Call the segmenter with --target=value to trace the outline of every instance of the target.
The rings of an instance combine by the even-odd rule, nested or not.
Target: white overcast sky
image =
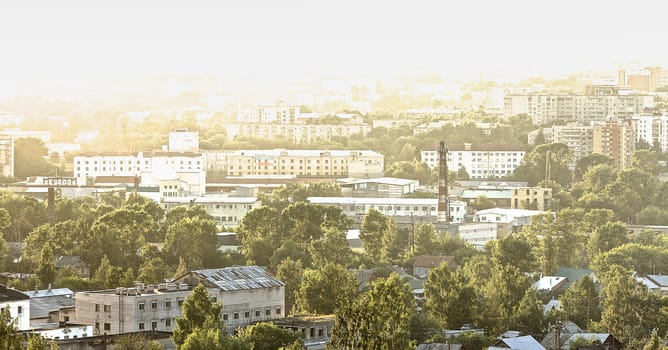
[[[0,3],[0,80],[18,77],[73,79],[89,76],[138,76],[150,74],[233,73],[275,76],[302,76],[309,73],[388,74],[410,74],[414,72],[434,72],[446,75],[469,75],[476,78],[492,73],[507,72],[558,74],[578,69],[614,69],[629,62],[659,65],[668,62],[668,47],[666,43],[668,2],[650,1],[552,0],[451,0],[428,1],[357,0],[305,1],[300,0],[176,1],[95,1],[85,0],[15,1],[7,0]]]

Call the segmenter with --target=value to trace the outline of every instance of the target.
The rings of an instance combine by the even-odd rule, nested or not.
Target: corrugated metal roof
[[[230,267],[218,269],[194,270],[192,273],[204,279],[210,283],[225,291],[243,290],[264,288],[268,288],[284,286],[286,284],[267,273],[263,268],[257,266],[241,266],[237,267]]]
[[[75,305],[75,300],[71,296],[65,295],[55,295],[55,296],[32,298],[30,301],[30,315],[31,319],[40,318],[44,318],[48,317],[50,312],[57,311],[64,307],[70,307]]]

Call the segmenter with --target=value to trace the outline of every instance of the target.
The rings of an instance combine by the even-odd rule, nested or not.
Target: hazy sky
[[[626,1],[624,6],[617,1],[461,0],[418,1],[358,0],[307,1],[293,0],[255,1],[251,0],[229,1],[125,1],[53,0],[47,1],[3,1],[0,5],[0,82],[17,77],[65,81],[91,76],[136,76],[150,74],[226,73],[263,75],[275,78],[301,77],[307,74],[408,74],[416,72],[434,72],[450,76],[470,76],[476,78],[498,73],[559,74],[578,69],[614,69],[625,63],[660,64],[668,62],[668,48],[665,43],[667,4],[661,1]]]

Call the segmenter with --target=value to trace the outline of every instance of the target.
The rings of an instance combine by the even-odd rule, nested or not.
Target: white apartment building
[[[186,129],[178,129],[169,133],[169,139],[168,150],[171,152],[197,152],[199,149],[199,131],[189,131]]]
[[[239,225],[241,221],[248,212],[262,206],[262,202],[256,197],[232,197],[224,195],[205,195],[203,196],[177,197],[164,197],[160,199],[160,206],[167,211],[180,206],[186,207],[195,205],[199,205],[220,224],[226,227],[234,227]]]
[[[474,144],[466,143],[464,144],[458,144],[448,145],[447,165],[449,170],[458,171],[461,167],[465,168],[471,179],[503,178],[510,175],[521,163],[526,151],[524,146],[518,145],[486,144]],[[421,161],[425,163],[432,169],[437,167],[439,162],[438,149],[431,149],[421,150]]]
[[[181,314],[181,307],[185,298],[191,294],[191,288],[186,284],[170,284],[146,285],[140,283],[132,288],[126,288],[120,287],[115,289],[80,292],[76,293],[75,300],[75,315],[76,323],[89,325],[93,326],[94,334],[105,334],[110,335],[154,330],[159,331],[172,332],[176,325],[175,319]]]
[[[306,200],[314,204],[333,206],[340,208],[344,214],[354,219],[358,219],[367,214],[369,210],[374,209],[387,216],[395,218],[396,222],[409,223],[413,219],[423,221],[433,220],[435,223],[438,213],[437,207],[438,205],[438,198],[373,198],[351,197],[310,197]],[[467,205],[464,201],[450,200],[449,205],[451,220],[452,223],[462,223],[466,214]]]
[[[566,144],[573,155],[573,164],[582,158],[591,155],[593,152],[593,126],[589,125],[584,125],[577,123],[570,123],[566,125],[554,125],[551,129],[552,133],[551,142]]]
[[[182,152],[155,152],[148,154],[140,152],[136,155],[85,155],[73,157],[73,167],[74,177],[80,179],[101,176],[141,176],[141,186],[158,186],[162,180],[177,180],[185,183],[184,188],[193,193],[201,193],[205,192],[206,174],[206,167],[204,158],[200,153]]]
[[[275,106],[258,106],[251,108],[249,112],[245,114],[240,114],[237,119],[237,123],[248,123],[253,124],[257,123],[264,124],[295,124],[296,121],[300,114],[300,106],[287,106],[277,105]]]
[[[334,125],[326,124],[263,124],[255,123],[253,124],[228,124],[226,129],[228,138],[233,139],[239,136],[245,136],[270,139],[284,139],[299,143],[308,143],[320,140],[329,140],[335,137],[349,137],[356,134],[365,135],[371,131],[371,127],[367,125],[354,125],[338,124]]]
[[[661,117],[654,116],[650,115],[636,115],[631,118],[634,122],[633,124],[635,136],[636,137],[635,142],[646,141],[651,147],[659,142],[659,135],[661,124]]]
[[[30,300],[29,296],[19,291],[12,288],[6,288],[6,286],[0,284],[0,309],[8,309],[10,316],[15,322],[16,328],[21,331],[30,329]]]
[[[274,149],[272,150],[244,150],[225,152],[223,164],[224,168],[219,170],[226,170],[228,176],[269,175],[294,175],[304,177],[336,177],[369,178],[382,177],[384,169],[384,155],[368,150],[296,150]]]
[[[457,226],[458,236],[466,242],[472,244],[477,250],[484,251],[487,242],[498,239],[499,230],[496,223],[468,223]]]
[[[223,304],[222,317],[227,332],[231,333],[237,328],[247,326],[254,323],[274,320],[285,316],[285,284],[268,273],[263,268],[256,266],[237,266],[217,269],[196,270],[175,279],[176,283],[186,283],[191,286],[195,286],[201,283],[208,288],[211,295]]]
[[[14,139],[13,135],[3,134],[0,133],[0,174],[4,177],[14,177]]]
[[[617,119],[642,113],[645,108],[654,107],[654,99],[652,95],[629,94],[594,95],[536,94],[525,94],[521,95],[506,95],[504,101],[505,116],[511,116],[521,114],[528,114],[536,125],[560,120],[588,122],[610,118]]]

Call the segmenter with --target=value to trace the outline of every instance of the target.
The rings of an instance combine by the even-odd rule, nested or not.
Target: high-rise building
[[[4,134],[0,134],[0,174],[4,177],[14,177],[14,138],[12,135]]]
[[[609,121],[594,125],[593,134],[593,152],[605,155],[613,159],[618,168],[623,169],[632,166],[632,156],[635,149],[636,138],[634,134],[634,120],[629,119],[618,121]]]
[[[561,143],[567,145],[573,156],[573,163],[577,162],[580,159],[593,153],[593,127],[590,125],[583,125],[579,123],[570,123],[566,125],[556,125],[551,128],[552,132],[552,137],[551,141],[555,143]]]

